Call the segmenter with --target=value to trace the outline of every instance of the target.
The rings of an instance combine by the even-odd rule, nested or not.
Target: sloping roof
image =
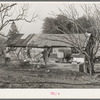
[[[31,39],[34,35],[35,34],[31,34],[27,36],[23,43],[24,46],[26,46]]]
[[[7,46],[20,47],[26,47],[28,43],[34,35],[35,34],[29,34],[25,39],[21,39],[22,36],[24,36],[24,34],[15,34],[13,35],[4,43],[8,45]]]
[[[71,35],[67,34],[40,34],[36,40],[32,39],[34,40],[30,42],[32,43],[29,44],[29,46],[36,47],[46,47],[44,46],[51,47],[73,47],[73,45],[77,45],[78,44],[82,46],[82,47],[86,46],[86,42],[87,38],[84,34],[75,34]]]
[[[29,34],[25,39],[21,39],[17,42],[14,44],[14,46],[19,47],[25,47],[29,44],[28,43],[34,35],[35,34]]]
[[[4,43],[7,44],[9,46],[14,46],[16,42],[20,41],[18,40],[24,35],[22,34],[14,34]]]
[[[24,35],[22,34],[15,34],[9,38],[6,42],[7,45],[10,46],[19,47],[23,47],[30,46],[38,48],[42,48],[47,46],[48,47],[73,47],[73,45],[76,45],[77,47],[77,44],[82,45],[80,46],[85,47],[87,43],[87,37],[83,34],[75,34],[71,35],[67,34],[29,34],[25,39],[21,39],[21,37]]]
[[[21,47],[25,39],[20,39],[13,45],[16,47]]]

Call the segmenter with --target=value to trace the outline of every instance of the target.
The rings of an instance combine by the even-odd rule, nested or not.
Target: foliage
[[[91,27],[92,26],[90,20],[88,19],[84,16],[83,16],[79,18],[78,17],[77,21],[81,26],[82,27],[85,29],[87,29]]]
[[[50,34],[65,34],[63,33],[67,34],[74,33],[79,33],[77,32],[82,33],[88,31],[88,32],[92,32],[91,26],[92,28],[94,25],[94,21],[92,17],[88,18],[85,17],[87,16],[84,16],[80,17],[75,20],[78,24],[77,26],[77,28],[74,24],[67,16],[60,14],[61,15],[57,15],[57,17],[53,18],[55,17],[46,17],[44,21],[43,28],[43,33]],[[78,31],[77,29],[78,27]]]
[[[7,37],[8,36],[12,36],[13,34],[17,34],[18,33],[18,29],[15,23],[16,22],[12,22],[11,27],[9,30]]]
[[[67,17],[63,15],[57,15],[57,17],[56,18],[50,17],[46,17],[44,21],[43,28],[43,33],[49,34],[53,34],[51,33],[56,34],[63,34],[63,31],[67,33],[68,35],[70,33],[73,26],[74,25],[70,22],[72,21],[69,21]],[[61,31],[56,30],[59,28]]]
[[[56,25],[56,20],[54,18],[50,18],[48,17],[44,20],[45,22],[43,26],[43,33],[48,33],[46,34],[55,33],[55,35],[58,31],[55,29]]]
[[[65,55],[65,59],[66,59],[68,63],[71,58],[71,54],[70,53]]]
[[[85,33],[86,31],[90,33],[94,33],[92,32],[96,30],[92,28],[96,25],[95,24],[94,19],[91,17],[87,18],[86,16],[81,16],[83,17],[80,17],[76,20],[77,22],[80,26],[79,29],[81,27]]]

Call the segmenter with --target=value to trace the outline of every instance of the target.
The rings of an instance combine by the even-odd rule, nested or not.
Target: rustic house
[[[73,60],[77,62],[83,62],[84,60],[84,56],[78,52],[78,51],[74,49],[74,45],[78,42],[84,50],[84,48],[86,48],[87,43],[89,39],[89,36],[88,36],[84,34],[75,34],[71,35],[67,34],[30,34],[25,38],[21,38],[25,35],[23,34],[15,34],[11,36],[6,42],[8,49],[9,47],[12,48],[17,48],[16,52],[20,55],[21,52],[22,55],[22,52],[21,51],[25,51],[25,47],[26,49],[30,47],[31,48],[38,48],[37,51],[39,48],[53,48],[51,55],[51,57],[55,55],[55,58],[63,58],[64,54],[58,49],[62,48],[67,48],[64,50],[70,49],[72,54],[74,54],[71,56],[75,59]],[[42,51],[44,50],[42,49],[40,49],[38,53],[37,54]],[[34,54],[31,55],[34,56]],[[21,57],[24,58],[26,57]],[[20,52],[19,54],[19,50]],[[34,53],[36,53],[35,51]],[[80,60],[81,57],[81,61]]]

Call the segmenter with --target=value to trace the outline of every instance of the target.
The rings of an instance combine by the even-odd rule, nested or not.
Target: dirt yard
[[[96,73],[92,76],[87,75],[78,71],[78,66],[69,64],[65,64],[51,63],[53,64],[49,64],[48,66],[36,69],[37,68],[33,68],[33,66],[29,66],[24,68],[17,66],[19,65],[13,64],[9,64],[9,66],[6,66],[2,64],[0,66],[0,88],[100,88],[100,72],[99,74],[100,68],[100,64],[97,64],[95,67]]]

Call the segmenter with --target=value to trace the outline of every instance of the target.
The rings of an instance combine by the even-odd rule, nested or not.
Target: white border
[[[91,99],[89,98],[95,99],[99,99],[100,97],[100,89],[69,89],[65,88],[67,89],[0,89],[0,98],[6,98],[4,99],[13,98],[19,99],[17,98],[26,99],[24,98],[29,99],[27,98],[32,99],[34,98],[35,99],[52,98],[59,98],[66,99],[64,98],[73,99]],[[54,92],[58,92],[61,94],[59,95],[52,95],[49,93],[53,91]]]
[[[87,4],[87,3],[97,3],[97,4],[100,3],[99,1],[96,1],[96,2],[90,1],[90,2],[85,2],[85,1],[70,1],[70,0],[69,1],[63,1],[63,2],[60,2],[60,1],[53,1],[53,2],[52,1],[33,1],[33,2],[31,2],[31,1],[27,2],[28,0],[26,2],[24,1],[24,2],[23,1],[10,1],[8,2],[8,1],[4,1],[4,2],[0,1],[0,3],[86,3]],[[89,1],[89,0],[88,0]],[[69,1],[70,1],[70,2]]]

